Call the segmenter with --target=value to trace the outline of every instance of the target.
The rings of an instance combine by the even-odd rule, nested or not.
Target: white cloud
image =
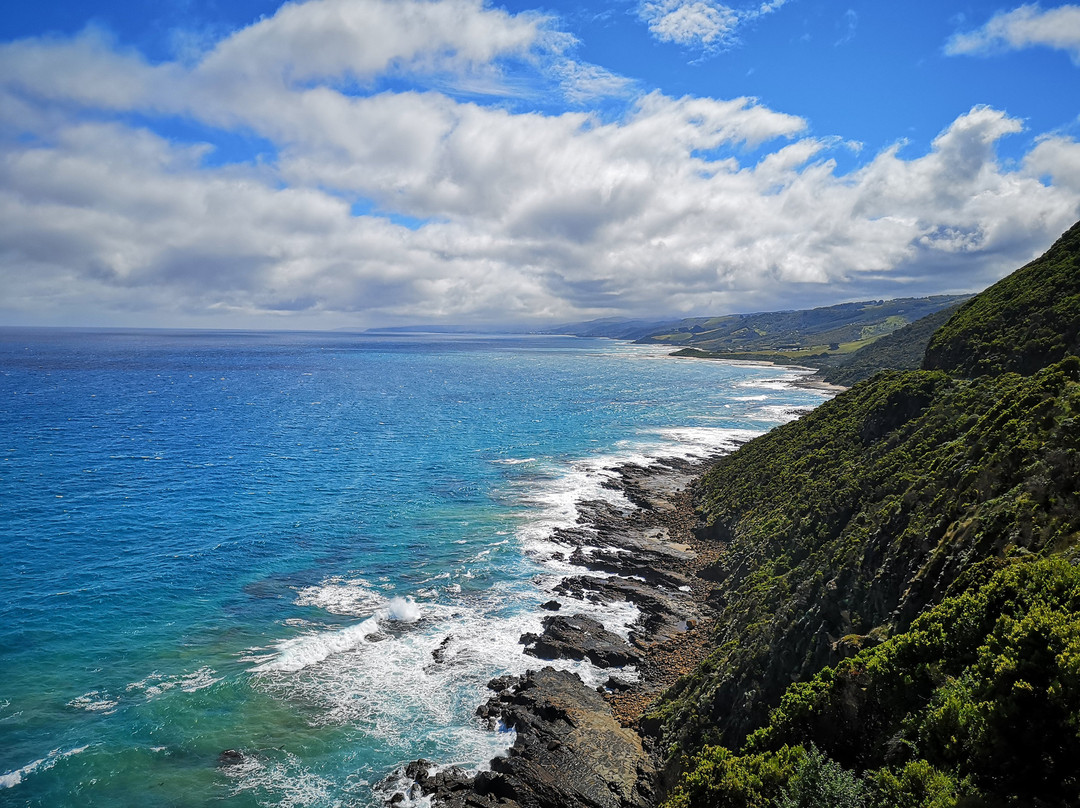
[[[537,45],[559,48],[571,41],[546,30],[547,18],[534,14],[509,15],[505,10],[487,8],[477,0],[312,0],[284,5],[274,16],[260,21],[223,41],[202,60],[199,70],[223,80],[283,81],[293,84],[322,80],[365,80],[389,70],[433,72],[445,70],[467,70],[488,65],[502,56],[527,56]]]
[[[1064,50],[1070,54],[1074,62],[1080,65],[1080,5],[1064,5],[1044,11],[1037,3],[1023,5],[1011,11],[998,13],[980,28],[968,33],[958,33],[949,40],[945,50],[949,55],[970,54],[983,54],[1041,46]]]
[[[282,99],[307,89],[322,90],[368,84],[387,74],[438,76],[445,87],[457,82],[473,89],[486,81],[486,92],[501,91],[499,61],[506,59],[567,62],[558,55],[573,44],[573,38],[554,29],[549,18],[529,13],[511,15],[502,10],[488,8],[479,0],[310,0],[304,3],[285,3],[277,13],[235,33],[183,67],[180,63],[151,66],[138,53],[118,50],[104,32],[91,28],[73,39],[49,38],[23,40],[0,46],[0,73],[6,91],[101,109],[118,110],[136,109],[188,114],[220,124],[233,123],[261,108],[271,117]],[[604,84],[622,92],[616,78],[577,64],[576,80],[598,92]],[[560,77],[574,86],[574,77]]]
[[[844,31],[839,38],[834,44],[834,46],[842,46],[852,41],[856,36],[858,24],[858,15],[855,10],[850,8],[845,11],[840,26]]]
[[[661,41],[705,47],[711,47],[726,43],[733,35],[738,25],[739,18],[735,11],[729,7],[706,0],[657,0],[642,3],[639,12],[648,23],[650,31]]]
[[[290,325],[484,319],[501,321],[794,307],[857,298],[978,288],[1030,258],[1080,214],[1080,144],[1060,135],[1040,139],[1017,170],[997,163],[996,144],[1022,127],[1002,111],[977,106],[948,125],[925,155],[905,157],[900,146],[883,151],[852,174],[840,175],[830,155],[842,142],[808,136],[806,122],[748,99],[673,98],[657,92],[641,95],[615,120],[580,112],[545,114],[463,102],[430,90],[349,94],[345,78],[460,56],[466,73],[497,69],[498,53],[533,53],[540,69],[585,88],[594,80],[607,92],[631,92],[615,78],[565,59],[548,61],[542,25],[455,0],[447,8],[480,18],[434,32],[418,22],[438,18],[438,3],[401,3],[400,36],[379,55],[354,54],[341,42],[308,59],[302,45],[309,32],[331,24],[328,1],[293,6],[229,39],[194,64],[151,65],[93,32],[71,40],[33,40],[0,47],[0,92],[20,104],[19,115],[0,110],[0,284],[6,316],[75,323],[92,311],[133,324],[229,322],[287,318]],[[206,126],[236,129],[269,140],[278,152],[262,165],[207,166],[208,146],[177,143],[108,113],[183,114]],[[469,44],[476,30],[499,27],[504,45]],[[370,200],[382,214],[352,215],[352,202]],[[349,34],[361,46],[371,35],[358,29]],[[371,12],[391,14],[390,6],[369,2]],[[391,214],[424,223],[410,230]]]
[[[584,64],[568,59],[557,62],[553,67],[553,71],[559,80],[567,99],[576,103],[591,101],[603,97],[630,96],[635,88],[635,83],[630,79],[613,73],[596,65]]]
[[[1049,178],[1055,186],[1067,188],[1080,195],[1080,144],[1073,140],[1059,135],[1049,135],[1039,139],[1036,146],[1026,155],[1024,162],[1024,172],[1036,178]]]
[[[0,46],[0,73],[4,93],[11,99],[66,102],[104,110],[126,110],[146,103],[151,93],[151,87],[167,87],[175,71],[169,66],[153,68],[137,53],[118,51],[106,33],[90,27],[74,39],[47,38],[23,40]]]
[[[777,10],[785,4],[787,0],[772,0],[750,8],[740,9],[712,0],[642,0],[638,8],[638,14],[658,40],[700,49],[707,53],[728,47],[734,43],[738,29],[746,23]]]

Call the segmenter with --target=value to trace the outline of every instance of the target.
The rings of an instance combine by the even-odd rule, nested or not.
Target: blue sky
[[[532,325],[592,317],[692,315],[813,306],[858,299],[975,291],[1040,253],[1080,214],[1080,5],[796,0],[619,0],[498,4],[469,0],[315,0],[282,5],[254,0],[18,4],[0,23],[0,323],[312,328],[436,322]]]

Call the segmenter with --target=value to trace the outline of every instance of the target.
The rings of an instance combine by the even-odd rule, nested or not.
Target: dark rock
[[[234,749],[227,749],[219,754],[217,764],[220,767],[226,767],[242,763],[246,759],[244,755],[241,751]]]
[[[596,603],[604,604],[621,601],[633,602],[641,612],[631,636],[631,643],[639,647],[648,642],[663,641],[684,630],[688,622],[698,620],[700,616],[684,593],[659,590],[655,587],[641,581],[618,578],[598,578],[594,576],[578,576],[564,579],[555,589],[561,594]]]
[[[614,676],[610,676],[602,686],[602,690],[609,692],[624,691],[631,689],[632,684]]]
[[[493,695],[475,711],[493,729],[502,726],[516,731],[514,746],[490,762],[490,770],[471,776],[453,767],[441,770],[422,760],[392,774],[393,788],[378,788],[385,800],[415,801],[428,796],[439,808],[647,808],[657,802],[655,762],[644,749],[642,735],[619,724],[602,692],[623,708],[619,719],[626,720],[625,704],[637,694],[654,693],[655,681],[645,679],[658,674],[652,650],[668,646],[711,609],[693,599],[691,587],[701,596],[705,587],[701,578],[691,577],[703,565],[692,548],[700,546],[692,531],[701,529],[685,488],[705,463],[675,460],[646,467],[622,466],[607,486],[623,493],[631,504],[616,505],[602,499],[578,504],[579,524],[554,530],[552,540],[565,546],[565,552],[550,556],[611,577],[588,575],[566,577],[554,590],[560,596],[541,605],[546,612],[541,633],[523,635],[527,653],[543,658],[587,659],[600,666],[637,665],[644,681],[632,684],[613,676],[599,689],[588,688],[576,675],[547,668],[518,677],[502,676],[488,682]],[[564,615],[568,597],[600,604],[631,602],[640,610],[628,643],[597,621],[580,614]],[[448,639],[432,654],[438,664],[446,658]],[[639,719],[638,728],[656,731],[647,720]]]
[[[497,693],[508,692],[511,687],[518,682],[518,677],[510,675],[503,676],[494,678],[488,682],[487,687]]]
[[[621,667],[638,661],[639,656],[622,637],[609,631],[598,621],[580,613],[569,617],[556,615],[545,617],[543,621],[544,631],[540,635],[529,633],[522,635],[520,641],[526,645],[525,653],[541,659],[588,659],[598,667]]]
[[[376,790],[383,795],[386,804],[392,806],[408,802],[414,804],[426,795],[437,794],[440,807],[448,808],[516,808],[514,804],[487,795],[474,789],[474,778],[456,766],[440,769],[424,759],[410,763],[387,777]]]
[[[436,805],[454,808],[646,808],[652,804],[650,782],[656,772],[636,733],[617,724],[604,698],[588,687],[574,674],[547,668],[519,677],[508,698],[498,695],[489,700],[487,708],[517,733],[515,743],[506,756],[491,761],[491,771],[470,777],[454,767],[429,775],[431,764],[419,760],[397,774],[397,794],[415,785],[423,795],[434,795]]]
[[[571,554],[570,561],[576,565],[594,571],[639,578],[655,586],[662,586],[674,589],[689,584],[689,579],[677,572],[663,568],[664,559],[634,543],[627,541],[625,545],[617,548],[595,549],[587,555],[580,547]],[[627,546],[635,551],[631,553],[624,552]]]
[[[453,639],[453,635],[447,635],[438,647],[432,651],[432,657],[436,663],[444,663],[446,660],[446,656],[449,645]]]
[[[525,675],[514,690],[512,700],[503,706],[502,722],[517,731],[517,738],[507,757],[493,760],[492,771],[502,775],[509,793],[523,806],[595,806],[599,808],[647,805],[639,791],[638,782],[642,772],[652,772],[652,767],[638,736],[615,721],[607,704],[599,694],[584,685],[575,674],[546,668]]]

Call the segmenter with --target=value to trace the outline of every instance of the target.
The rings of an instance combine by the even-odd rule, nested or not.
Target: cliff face
[[[828,781],[850,791],[851,805],[1080,804],[1080,784],[1061,775],[1080,722],[1080,685],[1069,676],[1068,648],[1080,647],[1080,601],[1052,595],[1080,582],[1065,563],[1053,587],[1035,573],[1048,557],[1072,557],[1080,529],[1080,359],[1076,358],[1080,321],[1080,228],[1077,224],[1044,256],[965,304],[932,339],[921,371],[878,374],[799,420],[757,439],[719,463],[698,485],[703,531],[725,549],[705,575],[715,584],[713,600],[724,612],[711,657],[674,687],[648,720],[670,751],[670,772],[683,771],[671,805],[770,805]],[[1032,761],[1004,741],[1011,721],[1017,737],[1059,738]],[[1032,693],[1028,711],[1017,694]]]

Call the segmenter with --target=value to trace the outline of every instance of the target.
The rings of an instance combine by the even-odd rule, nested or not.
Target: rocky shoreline
[[[555,540],[572,548],[567,560],[582,569],[582,574],[567,576],[554,588],[558,597],[544,604],[543,632],[522,635],[525,652],[542,662],[522,676],[499,677],[488,684],[494,695],[476,711],[494,730],[501,726],[516,730],[516,741],[506,754],[491,760],[490,770],[473,775],[454,767],[443,768],[421,759],[392,774],[382,790],[391,805],[427,804],[452,808],[646,808],[655,804],[659,760],[641,716],[658,696],[705,657],[717,614],[709,600],[710,584],[697,574],[715,560],[721,548],[698,538],[693,498],[693,484],[716,458],[700,461],[665,459],[647,467],[631,464],[621,466],[607,487],[620,491],[636,507],[627,513],[602,500],[579,503],[579,526],[557,530]],[[595,603],[632,602],[640,612],[627,640],[574,608],[587,601]],[[591,689],[575,674],[541,665],[543,660],[584,659],[613,672],[603,687]],[[622,678],[618,671],[632,665],[639,675]]]

